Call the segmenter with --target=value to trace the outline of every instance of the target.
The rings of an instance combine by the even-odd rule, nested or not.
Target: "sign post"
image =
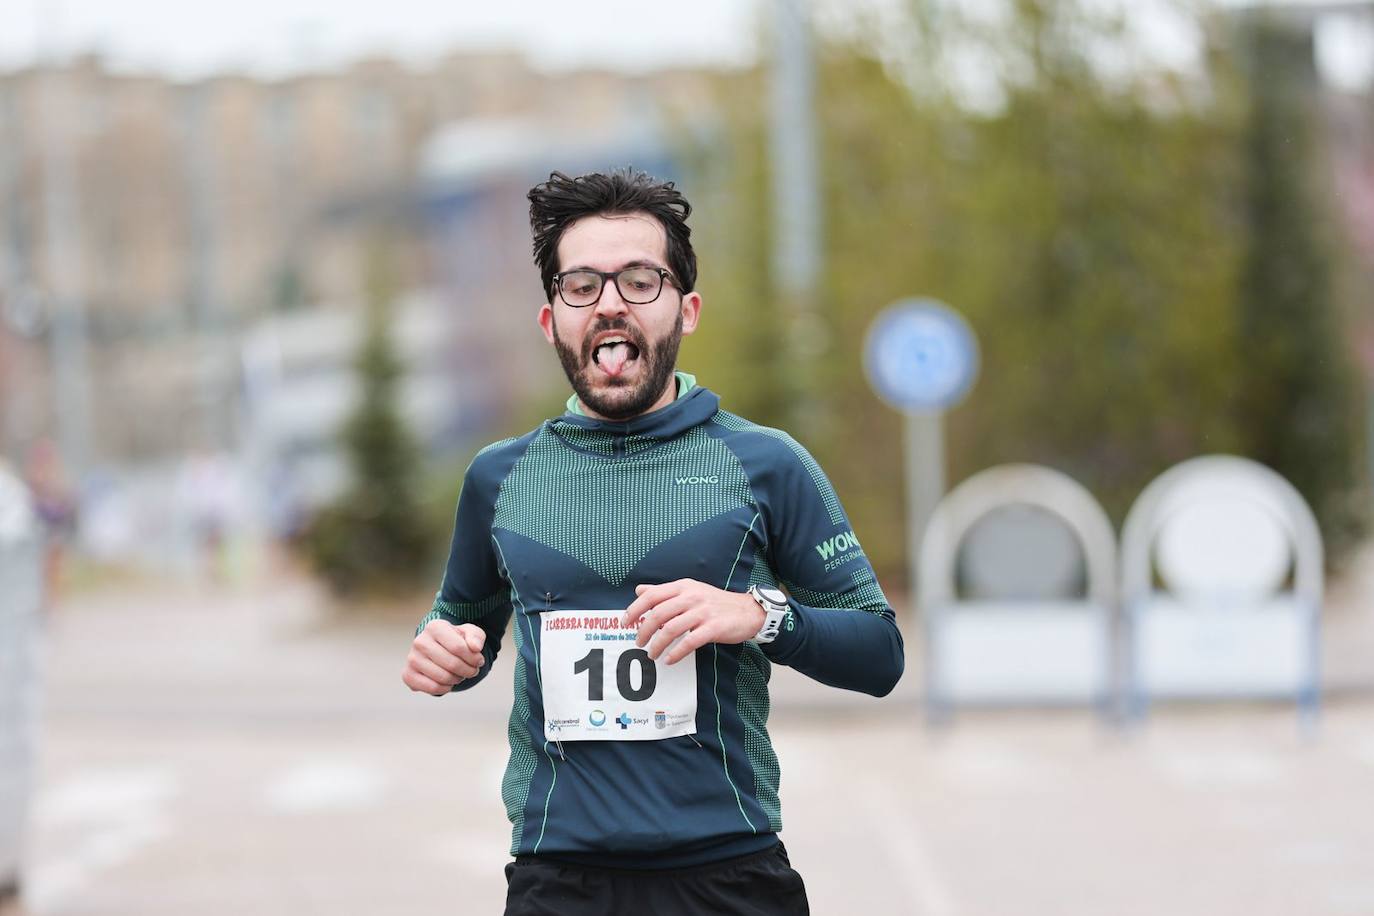
[[[904,414],[905,474],[907,502],[910,591],[915,597],[920,543],[926,524],[945,491],[943,412],[961,402],[975,383],[979,367],[979,352],[975,335],[962,317],[949,307],[932,299],[908,299],[897,302],[878,315],[868,331],[865,348],[865,368],[871,385],[881,399]]]

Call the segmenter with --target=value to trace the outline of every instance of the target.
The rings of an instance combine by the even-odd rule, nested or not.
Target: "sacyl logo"
[[[828,560],[835,556],[837,552],[841,553],[860,548],[860,542],[851,530],[832,537],[814,547],[822,558]]]
[[[681,485],[719,484],[720,480],[719,475],[712,475],[708,476],[692,476],[675,478],[675,484]]]

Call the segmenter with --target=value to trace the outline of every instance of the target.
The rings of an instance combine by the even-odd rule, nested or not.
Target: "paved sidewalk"
[[[499,798],[511,674],[506,662],[469,695],[439,699],[409,694],[398,681],[410,620],[337,622],[309,585],[283,582],[268,590],[210,597],[182,588],[144,588],[84,595],[61,608],[48,627],[45,723],[25,916],[500,913],[509,830]],[[880,701],[818,687],[790,671],[778,670],[773,731],[783,766],[784,837],[808,883],[816,914],[1147,916],[1374,914],[1374,714],[1371,580],[1354,579],[1333,593],[1327,628],[1328,676],[1334,687],[1316,740],[1302,740],[1288,706],[1230,704],[1164,708],[1131,737],[1108,732],[1084,712],[966,713],[952,729],[932,735],[920,725],[918,645],[909,638],[908,674],[896,695]]]

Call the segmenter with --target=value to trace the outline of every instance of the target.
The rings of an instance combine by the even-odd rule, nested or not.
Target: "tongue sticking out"
[[[620,376],[626,363],[630,356],[630,346],[624,343],[617,343],[600,347],[597,361],[600,368],[612,377]]]

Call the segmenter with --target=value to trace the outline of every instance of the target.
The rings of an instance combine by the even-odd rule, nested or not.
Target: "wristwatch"
[[[760,631],[749,641],[760,644],[772,643],[778,635],[790,609],[787,597],[783,592],[775,588],[752,585],[746,590],[765,612],[765,619]]]

